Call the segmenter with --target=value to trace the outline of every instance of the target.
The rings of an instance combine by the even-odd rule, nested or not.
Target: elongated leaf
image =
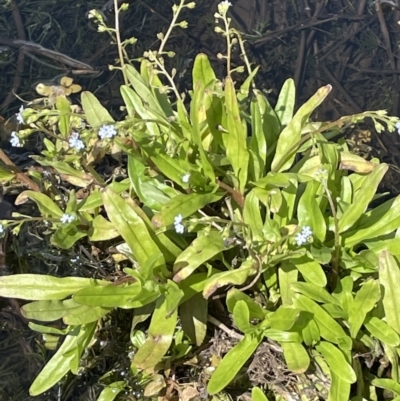
[[[32,384],[29,390],[30,395],[35,396],[43,393],[52,387],[64,377],[70,370],[70,364],[75,358],[79,359],[85,348],[86,344],[90,341],[93,336],[96,325],[95,322],[87,325],[78,327],[67,335],[64,341],[60,347],[36,378]],[[79,347],[80,342],[83,346]]]
[[[326,85],[318,90],[308,101],[301,106],[293,118],[287,126],[281,133],[278,140],[275,156],[272,162],[272,171],[277,172],[285,171],[291,167],[300,144],[301,132],[311,114],[322,102],[330,92],[333,87],[330,85]]]
[[[253,241],[263,241],[263,221],[261,216],[260,203],[255,190],[251,190],[246,196],[245,206],[243,212],[243,223],[248,224],[251,229],[252,233],[252,237]]]
[[[227,353],[213,374],[208,384],[207,390],[210,395],[216,394],[225,388],[235,377],[245,363],[253,354],[261,341],[261,336],[251,335],[246,335],[243,339]]]
[[[86,119],[90,125],[94,128],[99,128],[102,124],[114,122],[114,120],[109,113],[107,109],[103,107],[97,98],[91,93],[87,91],[83,91],[81,95],[81,101],[83,109],[85,113]]]
[[[340,302],[334,297],[325,289],[321,287],[311,283],[299,282],[293,282],[290,286],[291,289],[304,295],[318,302],[331,303],[340,306]]]
[[[29,190],[23,192],[20,196],[22,195],[26,196],[34,201],[37,205],[44,217],[61,218],[63,212],[59,207],[51,198],[44,194],[36,192]]]
[[[190,246],[185,249],[176,259],[173,269],[174,276],[173,279],[175,282],[179,282],[189,276],[196,269],[219,253],[226,249],[220,233],[215,231],[212,231],[208,233],[199,232],[197,237]]]
[[[254,401],[269,401],[268,399],[261,389],[257,387],[253,387],[252,390],[252,395],[251,400]]]
[[[118,397],[119,393],[120,393],[125,390],[126,382],[124,381],[118,381],[112,383],[104,388],[97,399],[97,401],[112,401],[116,398]]]
[[[376,303],[377,303],[381,296],[378,282],[375,280],[369,280],[363,284],[363,285],[356,295],[349,312],[349,317],[350,333],[353,338],[355,338],[363,323],[368,312],[373,309]]]
[[[207,321],[208,301],[203,297],[201,293],[197,293],[181,305],[179,310],[181,314],[179,314],[183,330],[188,335],[192,342],[198,346],[202,344],[205,338],[207,330]]]
[[[280,306],[276,311],[269,314],[268,319],[271,324],[271,328],[281,330],[290,330],[293,326],[299,316],[299,310],[291,307]]]
[[[232,313],[235,305],[239,300],[246,302],[248,308],[250,313],[250,319],[256,319],[263,320],[265,317],[266,311],[248,295],[241,291],[231,287],[227,294],[226,304],[228,309],[230,313]]]
[[[255,264],[253,260],[246,260],[238,269],[232,270],[227,271],[215,274],[209,279],[207,281],[204,287],[203,292],[203,297],[208,298],[219,288],[229,284],[240,285],[244,283],[248,277],[255,274],[256,272]]]
[[[281,265],[280,269],[278,270],[279,282],[279,286],[283,305],[289,305],[293,304],[292,299],[294,292],[291,287],[292,284],[297,282],[298,276],[298,271],[295,267],[294,264],[286,261],[284,261]]]
[[[300,374],[306,372],[309,366],[310,362],[310,358],[307,352],[302,344],[295,342],[286,342],[281,344],[284,354],[285,360],[289,369],[296,374]]]
[[[352,367],[348,363],[346,359],[341,350],[340,350],[332,344],[325,341],[321,341],[316,347],[317,351],[321,353],[332,371],[342,380],[347,383],[353,383],[357,380],[356,375]]]
[[[241,332],[246,333],[244,334],[249,333],[255,329],[250,325],[250,312],[248,307],[245,301],[241,300],[239,300],[235,305],[233,312],[233,319],[236,326]]]
[[[400,396],[400,384],[394,380],[390,379],[387,379],[377,378],[373,380],[371,384],[377,387],[385,389],[391,391],[395,395]]]
[[[238,190],[243,194],[247,181],[249,156],[244,129],[241,120],[234,85],[231,78],[227,77],[225,80],[225,102],[227,117],[227,128],[229,132],[226,154],[231,163],[235,175],[239,182],[239,186]]]
[[[316,303],[307,297],[303,295],[299,294],[294,294],[294,306],[299,309],[311,312],[313,315],[318,327],[320,331],[321,336],[327,340],[337,344],[341,343],[341,339],[347,337],[342,327],[326,312]]]
[[[327,283],[326,276],[320,264],[311,258],[307,255],[303,255],[296,258],[291,259],[291,261],[296,267],[300,272],[306,281],[317,286],[324,287]]]
[[[92,280],[87,278],[73,277],[58,278],[47,275],[25,274],[15,274],[17,275],[5,276],[0,276],[0,296],[8,298],[14,298],[30,300],[59,300],[63,299],[85,287],[90,286]],[[98,284],[103,285],[108,285],[109,283],[105,281],[97,281]]]
[[[149,258],[157,255],[160,259],[161,264],[163,257],[161,252],[152,238],[144,222],[130,206],[117,194],[110,189],[106,188],[103,193],[104,205],[109,218],[126,242],[140,265],[144,265]]]
[[[282,87],[276,104],[275,109],[276,114],[279,119],[282,126],[287,126],[290,122],[292,120],[293,116],[294,107],[296,99],[296,91],[295,84],[293,79],[289,78],[284,83]]]
[[[218,201],[223,195],[209,193],[205,194],[191,193],[193,194],[181,194],[174,197],[163,206],[160,213],[155,215],[152,219],[152,222],[155,227],[163,227],[172,224],[176,216],[181,215],[185,218],[191,215],[208,204]]]
[[[375,337],[382,342],[387,344],[393,347],[397,347],[400,345],[400,341],[399,336],[393,328],[392,328],[384,321],[375,317],[366,317],[364,324],[366,328],[371,334],[371,335]]]
[[[57,320],[61,318],[67,314],[72,310],[79,308],[81,305],[75,303],[72,299],[62,300],[64,301],[56,300],[36,301],[22,306],[21,311],[24,317],[35,320],[44,321],[52,321]]]
[[[354,224],[363,214],[366,210],[369,204],[375,195],[377,188],[388,169],[388,165],[384,163],[379,165],[368,175],[355,195],[353,202],[347,208],[339,219],[339,232],[341,233],[351,228]]]
[[[338,376],[335,372],[331,370],[330,374],[331,378],[331,385],[329,390],[328,401],[348,401],[350,397],[350,392],[351,384],[345,381]]]
[[[384,287],[383,305],[385,312],[386,320],[389,326],[395,330],[400,334],[400,293],[398,288],[400,281],[400,272],[398,264],[392,255],[388,251],[383,251],[379,256],[379,284]]]
[[[171,311],[167,298],[164,295],[158,298],[155,309],[153,313],[148,332],[148,336],[145,343],[140,347],[134,358],[133,363],[138,367],[142,369],[147,369],[155,366],[163,357],[167,352],[173,340],[173,336],[177,321],[177,310],[178,304],[174,305],[176,306],[175,311]]]

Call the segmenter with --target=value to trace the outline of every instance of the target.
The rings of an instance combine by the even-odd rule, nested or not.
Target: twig
[[[218,320],[210,315],[207,315],[207,320],[211,323],[213,324],[220,329],[227,333],[230,337],[235,338],[241,340],[245,337],[244,336],[240,334],[229,328]]]

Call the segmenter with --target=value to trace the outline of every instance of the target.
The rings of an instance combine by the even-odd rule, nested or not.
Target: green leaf
[[[252,390],[252,395],[251,400],[254,401],[269,401],[265,394],[264,393],[261,389],[257,387],[253,387]]]
[[[307,297],[303,295],[299,294],[294,294],[294,305],[297,309],[308,311],[312,313],[315,320],[320,331],[321,336],[327,340],[337,344],[341,343],[341,339],[347,337],[342,327],[326,312],[316,303]]]
[[[80,239],[86,236],[86,232],[79,231],[78,226],[71,224],[65,226],[60,226],[51,237],[51,243],[57,246],[62,249],[69,249]]]
[[[400,343],[399,335],[384,321],[376,317],[366,317],[364,324],[366,328],[371,334],[371,335],[375,337],[382,342],[389,345],[393,347],[399,347]]]
[[[105,123],[113,123],[114,120],[109,113],[107,109],[103,107],[97,98],[91,93],[87,91],[83,91],[81,95],[81,101],[82,105],[85,115],[86,119],[91,126],[96,129],[100,128],[101,125]]]
[[[384,289],[384,293],[382,301],[385,312],[386,321],[390,327],[400,334],[400,293],[398,289],[398,286],[400,282],[400,271],[397,263],[394,257],[388,251],[382,251],[379,257],[379,283]]]
[[[76,358],[80,358],[86,346],[92,338],[96,327],[96,323],[92,323],[87,325],[77,327],[67,335],[64,341],[58,350],[41,371],[32,384],[29,390],[30,396],[35,396],[43,393],[52,387],[64,377],[70,370],[70,363]],[[81,343],[81,347],[77,345]]]
[[[320,264],[314,260],[308,255],[302,255],[299,257],[293,258],[290,260],[300,272],[306,281],[317,286],[324,287],[327,283],[326,276]]]
[[[280,306],[276,311],[269,314],[268,319],[271,324],[271,328],[281,330],[290,330],[293,326],[299,316],[299,310],[291,307],[285,306]]]
[[[261,241],[263,240],[263,221],[261,216],[260,203],[255,190],[253,189],[246,195],[246,199],[243,211],[243,223],[248,224],[251,229],[251,237],[254,242]]]
[[[246,302],[248,308],[250,313],[250,319],[256,319],[263,320],[265,317],[266,311],[248,295],[241,291],[235,288],[231,288],[227,293],[226,304],[229,312],[233,314],[233,310],[236,303],[241,300]]]
[[[378,186],[388,169],[388,165],[384,163],[377,166],[363,181],[361,186],[355,194],[352,204],[347,207],[347,208],[339,219],[339,234],[351,228],[364,213],[376,193]]]
[[[250,323],[250,314],[249,309],[245,301],[241,300],[239,300],[235,305],[233,311],[233,320],[237,328],[242,332],[246,334],[249,333],[254,330]]]
[[[118,231],[112,223],[106,219],[102,215],[98,215],[92,220],[91,228],[88,234],[91,241],[105,241],[116,238],[120,235]]]
[[[301,131],[308,121],[311,114],[322,102],[330,92],[333,86],[329,85],[326,85],[318,90],[308,101],[301,106],[291,121],[283,130],[279,136],[275,156],[272,162],[271,168],[273,172],[281,172],[290,168],[295,158],[295,156],[300,145],[301,135]]]
[[[59,207],[51,198],[44,194],[28,190],[23,192],[20,196],[26,196],[32,200],[36,203],[40,211],[44,217],[49,217],[53,218],[58,219],[63,215],[63,211]]]
[[[118,307],[126,309],[131,308],[134,303],[141,296],[142,284],[137,280],[135,283],[124,283],[120,285],[114,285],[102,286],[94,285],[86,287],[74,294],[73,299],[76,303],[91,306],[98,306],[111,308]]]
[[[314,300],[314,301],[326,303],[331,303],[340,306],[340,302],[334,297],[325,289],[321,287],[311,283],[299,282],[295,282],[290,285],[291,289],[304,295]]]
[[[104,388],[97,399],[97,401],[112,401],[123,391],[124,391],[126,385],[126,381],[118,381],[112,383]]]
[[[197,238],[176,258],[173,269],[174,276],[173,279],[176,282],[180,282],[188,277],[200,266],[218,254],[226,249],[221,233],[216,231],[204,232],[200,231]]]
[[[187,300],[187,301],[180,305],[179,314],[182,326],[182,328],[186,334],[190,338],[192,342],[198,346],[202,345],[206,335],[207,329],[207,321],[208,301],[203,297],[201,293],[197,293],[192,297]]]
[[[328,401],[348,401],[350,397],[350,394],[351,384],[347,382],[342,379],[333,371],[330,372],[331,380],[331,385],[329,390]]]
[[[349,318],[350,334],[355,339],[363,323],[368,312],[373,309],[375,305],[379,300],[381,296],[378,281],[371,279],[364,283],[360,290],[356,294],[356,295],[349,311]]]
[[[167,226],[173,223],[176,216],[180,214],[185,218],[191,215],[208,204],[216,202],[222,198],[223,194],[218,194],[208,193],[204,194],[194,193],[189,194],[181,194],[176,196],[163,205],[161,212],[155,215],[152,219],[153,225],[158,228]]]
[[[265,337],[281,343],[286,342],[294,342],[301,343],[303,340],[301,333],[297,331],[288,331],[273,329],[268,329],[264,330],[264,332]]]
[[[162,295],[157,300],[148,331],[148,336],[145,343],[141,346],[135,355],[133,362],[139,369],[146,369],[154,367],[163,357],[167,352],[172,342],[178,316],[177,311],[177,303],[175,310],[171,314],[170,305],[168,305],[167,295]]]
[[[293,116],[294,107],[296,99],[296,91],[295,84],[293,79],[289,78],[284,83],[281,90],[276,104],[275,109],[276,114],[279,119],[282,126],[287,126],[290,122],[292,120]]]
[[[59,130],[65,140],[67,138],[70,130],[70,122],[71,110],[70,103],[65,96],[57,96],[56,101],[56,107],[59,112],[60,110],[59,116],[59,120],[58,124]]]
[[[9,276],[0,276],[0,296],[8,298],[13,298],[29,300],[60,300],[65,298],[85,287],[90,286],[92,279],[76,277],[70,277],[60,278],[47,275],[25,274],[17,274]],[[97,281],[98,284],[103,285],[108,285],[109,283],[105,281]]]
[[[238,269],[226,271],[215,274],[207,280],[203,292],[203,296],[208,299],[217,289],[229,284],[240,285],[244,283],[249,276],[254,275],[257,271],[255,267],[255,262],[251,259],[244,261]]]
[[[373,380],[371,384],[377,387],[393,392],[394,395],[400,396],[400,384],[394,380],[390,379],[387,379],[377,378]]]
[[[283,305],[289,305],[293,304],[292,299],[294,292],[291,287],[293,283],[296,283],[298,278],[298,271],[292,263],[285,261],[283,261],[278,271],[279,281],[279,287],[281,295]]]
[[[226,154],[231,163],[235,175],[239,182],[239,188],[235,188],[243,194],[247,181],[248,168],[249,158],[249,153],[247,149],[246,137],[240,116],[234,85],[230,76],[225,79],[225,102],[227,117],[227,129],[229,132]]]
[[[106,188],[103,192],[103,197],[104,205],[108,215],[109,220],[112,222],[126,242],[134,255],[139,264],[143,266],[150,257],[154,257],[155,255],[159,258],[161,265],[163,262],[163,257],[162,253],[154,241],[141,217],[136,213],[134,209],[127,204],[121,197],[110,189]]]
[[[284,354],[285,360],[289,369],[293,372],[297,374],[301,374],[307,371],[310,363],[310,359],[308,354],[303,345],[299,343],[295,342],[285,342],[280,344],[283,350]]]
[[[204,86],[206,86],[210,83],[216,80],[216,77],[210,62],[206,54],[199,53],[195,58],[192,71],[193,87],[199,82]]]
[[[349,364],[346,359],[342,351],[329,342],[322,341],[316,346],[316,350],[321,353],[332,371],[342,380],[347,383],[354,383],[357,378],[355,373],[353,369]]]
[[[5,183],[11,180],[15,177],[15,172],[14,174],[11,170],[4,166],[0,166],[0,181],[1,183]]]
[[[213,374],[207,386],[207,390],[210,395],[216,394],[224,389],[235,377],[245,363],[254,353],[261,341],[261,336],[251,335],[245,335],[245,337],[227,353]]]

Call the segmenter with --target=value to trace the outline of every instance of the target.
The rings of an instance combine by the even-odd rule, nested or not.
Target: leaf
[[[373,309],[375,305],[379,300],[381,296],[378,281],[371,279],[364,283],[356,295],[349,311],[349,318],[350,334],[355,339],[366,317],[367,313]]]
[[[316,346],[316,350],[321,353],[331,370],[342,380],[347,383],[354,383],[357,379],[356,375],[353,369],[349,364],[344,356],[342,351],[329,342],[322,341]]]
[[[33,200],[37,205],[40,211],[44,217],[49,217],[53,218],[58,219],[63,215],[63,211],[59,207],[51,198],[44,194],[28,190],[23,192],[20,196],[25,196]]]
[[[297,374],[301,374],[307,371],[310,363],[310,359],[308,354],[303,345],[299,343],[295,342],[285,342],[280,344],[283,350],[284,354],[285,360],[289,369],[293,372]]]
[[[363,181],[361,186],[355,194],[352,204],[347,207],[347,208],[339,219],[339,233],[342,233],[352,227],[363,214],[372,200],[381,181],[388,169],[388,165],[384,163],[377,166]]]
[[[123,391],[124,391],[126,385],[126,381],[118,381],[112,383],[104,388],[97,399],[97,401],[112,401]]]
[[[281,125],[285,127],[289,124],[293,117],[294,106],[296,99],[296,91],[295,84],[293,79],[289,78],[284,83],[281,90],[276,104],[275,109],[276,114],[280,121]]]
[[[320,264],[308,256],[310,255],[301,255],[300,257],[292,258],[290,260],[300,272],[306,281],[317,286],[324,287],[327,283],[326,276]]]
[[[134,357],[133,362],[137,367],[144,370],[155,366],[163,357],[167,352],[172,342],[177,320],[177,304],[175,309],[172,313],[168,304],[167,295],[162,295],[157,300],[148,331],[148,336],[145,343],[138,350]]]
[[[226,150],[226,154],[231,163],[235,175],[239,182],[239,188],[235,188],[243,193],[247,182],[247,178],[249,157],[249,153],[247,147],[245,134],[240,116],[236,95],[236,93],[232,79],[228,76],[225,80],[225,104],[227,116],[227,129],[229,133],[227,146]]]
[[[191,215],[208,204],[216,202],[222,198],[223,194],[219,194],[207,193],[203,194],[195,193],[189,194],[181,194],[176,196],[163,205],[161,212],[157,214],[152,218],[152,222],[155,227],[164,227],[173,223],[176,216],[181,215],[185,218]]]
[[[91,93],[87,91],[83,91],[81,94],[81,99],[82,107],[84,111],[86,119],[91,126],[96,129],[101,127],[100,126],[105,123],[110,123],[114,122],[114,120],[109,113],[107,109],[103,107],[97,98]]]
[[[216,231],[204,232],[200,231],[197,238],[176,258],[173,268],[174,275],[173,279],[175,282],[179,282],[185,279],[189,276],[200,266],[221,252],[227,249],[224,244],[221,233]]]
[[[226,304],[229,312],[232,313],[235,305],[239,300],[246,302],[250,315],[250,319],[255,319],[264,320],[266,314],[265,310],[248,295],[241,291],[234,288],[232,288],[227,292]]]
[[[9,169],[5,166],[0,166],[0,182],[5,183],[11,180],[15,177],[15,173],[14,173]]]
[[[321,287],[311,283],[299,282],[295,282],[290,285],[291,289],[304,295],[318,302],[331,303],[340,306],[340,302],[334,297],[325,289]]]
[[[280,134],[278,141],[274,159],[273,159],[271,168],[273,172],[281,172],[290,168],[293,162],[298,149],[300,145],[301,135],[301,131],[308,121],[311,114],[323,101],[330,92],[333,86],[329,85],[326,85],[318,90],[308,101],[301,106],[293,118]]]
[[[292,305],[292,298],[294,293],[292,289],[292,284],[297,282],[298,276],[298,271],[292,263],[285,261],[283,261],[278,271],[279,281],[279,287],[283,305]]]
[[[249,309],[245,301],[241,300],[239,300],[235,305],[233,311],[233,320],[237,328],[242,332],[246,334],[249,333],[254,330],[250,323],[250,314]]]
[[[203,290],[203,296],[208,299],[217,289],[229,284],[240,285],[244,283],[248,277],[255,274],[256,270],[254,266],[254,261],[249,259],[243,262],[239,269],[232,270],[226,271],[214,274],[206,283]]]
[[[400,308],[400,293],[398,289],[398,286],[400,282],[400,273],[398,265],[394,257],[388,251],[382,251],[379,256],[379,283],[384,289],[382,301],[385,312],[386,321],[390,327],[400,334],[400,316],[399,312]]]
[[[269,314],[268,319],[271,325],[271,328],[281,330],[290,330],[294,325],[296,321],[299,316],[299,310],[291,307],[280,306],[276,311]]]
[[[91,228],[88,234],[91,241],[105,241],[116,238],[120,235],[118,231],[112,223],[106,219],[102,215],[98,215],[92,220]]]
[[[145,224],[139,215],[121,197],[110,189],[106,188],[103,192],[103,199],[105,208],[109,219],[114,225],[126,242],[134,255],[139,264],[143,266],[150,257],[158,256],[162,265],[163,255],[151,236]]]
[[[299,294],[294,294],[294,305],[297,309],[308,311],[312,313],[315,320],[320,331],[321,336],[327,340],[337,344],[341,343],[341,339],[347,337],[342,327],[326,312],[317,304],[306,296]]]
[[[350,398],[350,391],[351,387],[350,383],[347,382],[340,378],[335,372],[331,371],[330,373],[331,379],[331,385],[329,390],[328,401],[348,401]]]
[[[179,314],[182,326],[185,333],[190,338],[192,342],[198,346],[202,344],[205,338],[207,330],[207,321],[208,301],[203,297],[201,293],[197,293],[192,297],[187,300],[187,301],[180,305]]]
[[[245,335],[245,337],[227,353],[213,374],[207,386],[207,390],[210,395],[216,394],[224,389],[235,377],[245,363],[254,353],[261,341],[261,336],[251,335]]]
[[[92,279],[76,277],[70,277],[60,278],[47,275],[25,274],[17,274],[9,276],[0,276],[0,296],[8,298],[13,298],[31,300],[60,300],[65,298],[85,287],[90,286]],[[98,284],[103,285],[108,285],[109,283],[105,281],[97,281]]]
[[[215,81],[216,77],[209,60],[206,54],[199,53],[195,58],[193,66],[192,73],[193,87],[199,82],[203,84],[201,85],[207,86],[211,82]]]
[[[376,337],[380,341],[393,347],[399,347],[400,343],[399,335],[384,321],[376,317],[367,317],[364,322],[365,328],[370,332],[372,336]]]
[[[251,400],[254,401],[269,401],[268,399],[261,389],[257,387],[253,387],[252,390],[252,395]]]
[[[74,294],[73,299],[76,303],[91,306],[98,306],[111,308],[118,307],[126,309],[131,308],[135,301],[139,299],[141,295],[142,286],[140,282],[136,281],[135,283],[124,283],[120,285],[115,285],[101,286],[96,285],[88,286],[79,291]]]
[[[400,396],[400,384],[394,380],[390,379],[388,379],[376,378],[372,380],[371,384],[377,387],[393,392],[394,395]]]
[[[35,396],[43,393],[52,387],[64,377],[70,370],[70,365],[74,358],[78,358],[79,359],[85,348],[92,338],[96,327],[96,323],[92,323],[87,325],[77,327],[67,335],[64,341],[58,350],[41,371],[32,384],[29,390],[30,396]],[[78,346],[79,342],[82,346]]]

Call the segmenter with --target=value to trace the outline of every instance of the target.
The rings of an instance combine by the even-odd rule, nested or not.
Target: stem
[[[226,17],[226,11],[223,19],[225,26],[226,33],[227,47],[227,75],[230,76],[231,74],[231,42],[230,35],[229,22],[227,18]]]
[[[172,21],[163,39],[162,39],[158,53],[161,55],[163,51],[165,45],[175,25],[176,21],[185,2],[185,0],[180,0],[180,3],[177,9],[174,13]],[[113,0],[115,1],[117,0]]]
[[[118,0],[114,0],[115,18],[115,32],[117,44],[121,67],[125,85],[128,85],[128,81],[126,76],[126,72],[124,66],[125,64],[123,55],[122,46],[119,27],[119,15]]]

